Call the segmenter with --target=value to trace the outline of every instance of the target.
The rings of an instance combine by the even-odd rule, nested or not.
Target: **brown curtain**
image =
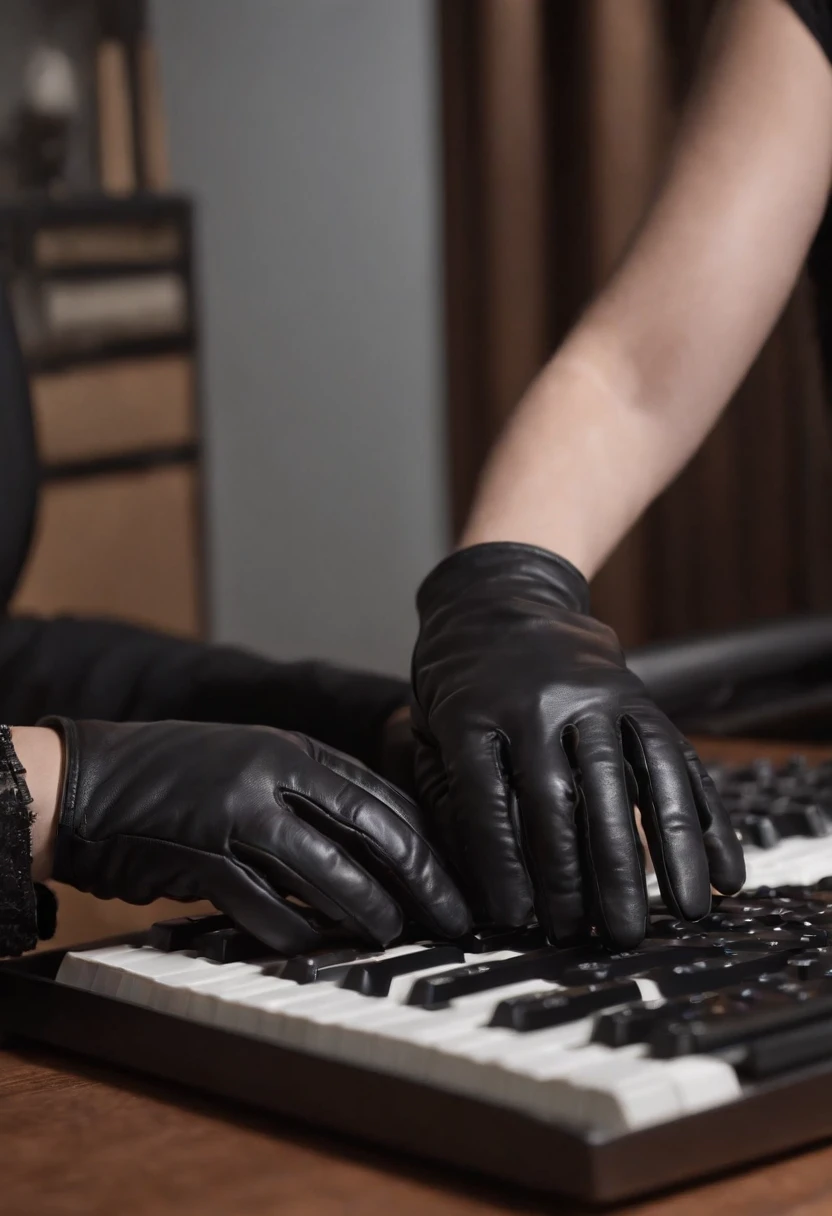
[[[616,262],[649,201],[695,67],[714,0],[469,0],[440,0],[444,134],[447,366],[454,525],[462,526],[485,455],[522,392]],[[832,488],[824,395],[815,343],[811,290],[803,282],[740,392],[701,452],[622,544],[593,584],[595,611],[615,627],[626,645],[803,610],[832,610]]]

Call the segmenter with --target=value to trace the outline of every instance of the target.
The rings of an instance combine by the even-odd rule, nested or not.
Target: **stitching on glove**
[[[296,813],[287,798],[296,799],[322,813],[332,823],[337,824],[339,828],[352,834],[364,843],[378,860],[382,862],[385,873],[406,890],[417,906],[430,913],[430,905],[423,903],[400,877],[389,855],[383,852],[377,840],[364,829],[339,817],[320,804],[295,789],[287,789],[279,785],[274,787],[281,797],[275,799],[292,813]],[[360,788],[376,801],[395,814],[400,823],[424,846],[439,869],[449,882],[456,885],[443,860],[431,843],[421,832],[417,831],[403,815],[377,798],[373,792],[356,782],[350,782]],[[438,928],[442,928],[434,916],[430,914],[430,922]],[[314,823],[310,826],[318,827]]]
[[[310,879],[305,877],[283,859],[276,857],[260,846],[251,844],[234,837],[229,837],[229,847],[235,845],[270,862],[276,862],[293,876],[308,889],[340,910],[345,920],[362,928],[363,932],[375,941],[379,940],[378,934],[370,929],[364,920],[356,913],[348,910],[335,896],[323,891]],[[373,885],[378,885],[375,879],[365,869],[338,846],[336,842],[331,842],[355,868],[362,871]],[[253,875],[257,873],[232,849],[235,864],[240,864],[248,873]],[[265,874],[257,876],[263,880],[274,890]],[[391,897],[386,893],[394,906],[401,916],[401,911]]]
[[[382,851],[377,841],[363,830],[333,816],[323,807],[296,791],[289,791],[291,797],[323,813],[332,822],[336,822],[340,828],[362,841],[374,858],[380,862],[385,875],[423,912],[429,924],[444,933],[440,922],[433,913],[432,905],[425,902],[412,890],[393,866],[390,857]],[[369,876],[372,881],[378,883],[373,875],[357,860],[343,850],[351,862]],[[296,812],[292,806],[284,800],[283,805],[305,823],[309,822]],[[441,866],[442,872],[451,882],[453,881],[445,867]],[[315,823],[311,822],[310,826],[320,831]],[[430,848],[431,855],[436,858],[435,852]],[[421,842],[426,844],[423,837],[419,836]],[[398,907],[395,900],[390,896],[392,902]]]
[[[684,913],[677,901],[666,864],[666,853],[662,822],[656,810],[656,801],[653,789],[651,774],[643,741],[638,731],[636,720],[629,714],[621,714],[616,722],[623,756],[623,737],[621,729],[622,723],[626,724],[629,732],[630,742],[638,748],[643,776],[650,805],[649,810],[650,819],[655,831],[652,835],[657,839],[660,854],[663,876],[667,877],[669,892],[673,900],[674,909],[678,915],[684,918]],[[658,872],[655,858],[653,858],[654,869]],[[648,837],[648,843],[652,846],[654,841]],[[633,831],[636,835],[635,823],[633,818]],[[645,808],[640,808],[644,814]]]

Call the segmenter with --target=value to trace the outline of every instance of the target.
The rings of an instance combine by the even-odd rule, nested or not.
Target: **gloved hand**
[[[675,915],[694,920],[709,912],[711,884],[724,894],[738,891],[744,880],[744,855],[713,785],[690,746],[651,701],[642,683],[628,670],[615,633],[590,616],[587,581],[570,563],[545,550],[515,543],[490,543],[459,551],[438,565],[417,594],[421,628],[413,657],[414,727],[417,739],[416,782],[422,804],[430,811],[479,918],[517,926],[536,915],[552,939],[565,942],[582,937],[593,925],[614,948],[632,949],[646,934],[647,897],[633,810],[637,801],[664,902]]]
[[[266,727],[171,722],[115,724],[48,717],[42,724],[59,730],[65,742],[65,772],[52,878],[102,897],[143,904],[163,896],[180,900],[208,899],[276,951],[293,953],[316,946],[323,936],[310,915],[284,897],[293,895],[320,915],[371,942],[384,946],[400,934],[407,919],[419,922],[428,934],[456,938],[470,927],[469,911],[446,869],[424,837],[417,808],[403,794],[357,762],[306,737]]]

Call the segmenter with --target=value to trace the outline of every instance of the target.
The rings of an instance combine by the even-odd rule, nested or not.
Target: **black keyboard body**
[[[591,1027],[586,1045],[623,1053],[658,1074],[666,1064],[699,1058],[739,1081],[736,1093],[713,1105],[642,1126],[578,1125],[463,1087],[456,1089],[345,1056],[271,1040],[145,1004],[137,995],[126,1000],[72,978],[73,959],[99,959],[94,947],[43,953],[0,965],[0,1030],[7,1036],[40,1041],[401,1151],[491,1175],[527,1187],[596,1202],[617,1201],[742,1165],[832,1137],[832,881],[823,881],[818,867],[832,875],[832,796],[826,770],[796,763],[777,771],[765,765],[717,772],[740,832],[762,834],[748,844],[750,859],[774,872],[778,847],[796,838],[797,874],[717,903],[707,921],[686,926],[657,907],[649,937],[638,953],[610,957],[600,946],[555,953],[534,933],[485,936],[452,946],[433,943],[399,1008],[425,1017],[493,989],[494,1000],[476,1032],[500,1034],[511,1047],[514,1036],[542,1036],[577,1022]],[[400,956],[365,959],[347,947],[327,959],[276,960],[221,918],[170,923],[125,940],[124,958],[182,959],[189,967],[256,968],[249,987],[267,989],[272,977],[341,999],[380,1007],[416,968]],[[811,845],[814,870],[806,871],[801,845]],[[768,817],[779,835],[759,826]]]

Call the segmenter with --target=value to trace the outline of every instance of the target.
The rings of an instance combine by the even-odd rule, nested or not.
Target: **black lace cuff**
[[[56,906],[55,898],[47,888],[40,886],[36,888],[31,876],[31,797],[25,779],[25,771],[15,752],[9,727],[0,725],[0,955],[16,955],[33,948],[39,937],[49,937],[54,933]]]

